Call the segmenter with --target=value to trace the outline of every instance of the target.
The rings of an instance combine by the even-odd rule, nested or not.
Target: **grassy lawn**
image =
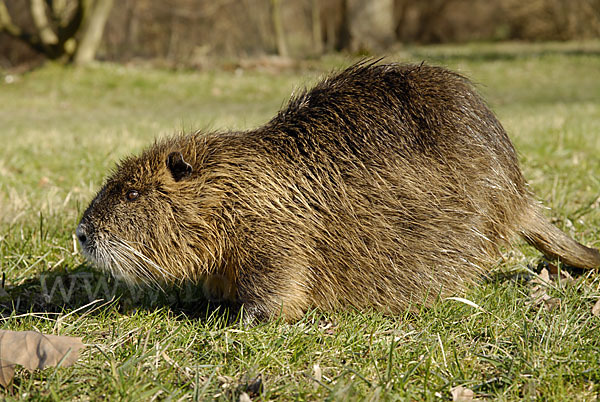
[[[500,399],[591,400],[600,392],[600,319],[590,312],[600,293],[598,272],[580,272],[572,283],[555,283],[548,291],[553,306],[533,303],[531,282],[526,280],[529,265],[535,267],[541,255],[521,242],[503,256],[490,278],[458,299],[441,300],[434,308],[397,318],[374,313],[349,311],[332,314],[313,310],[299,323],[270,322],[251,328],[225,324],[226,316],[183,290],[162,295],[131,289],[88,268],[77,251],[73,234],[77,221],[108,172],[121,157],[141,149],[156,137],[198,129],[247,129],[269,120],[293,90],[312,83],[328,70],[350,65],[355,59],[330,55],[322,60],[303,63],[302,68],[271,72],[230,68],[201,72],[179,71],[101,64],[78,70],[49,65],[24,75],[7,77],[0,72],[0,217],[0,264],[6,293],[0,293],[0,328],[84,337],[87,347],[74,367],[32,372],[20,369],[5,397],[59,400],[80,399],[238,399],[243,391],[253,399],[350,399],[450,400],[452,387],[461,385],[474,391],[476,398]],[[559,227],[590,246],[600,247],[600,41],[580,44],[504,44],[405,48],[387,59],[445,65],[472,78],[502,121],[518,149],[525,177]]]

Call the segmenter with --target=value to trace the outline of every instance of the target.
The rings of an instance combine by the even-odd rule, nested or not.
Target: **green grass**
[[[0,266],[8,295],[0,296],[1,328],[80,336],[89,345],[73,367],[32,372],[19,369],[13,386],[5,392],[8,398],[61,400],[76,399],[238,399],[241,392],[265,399],[353,399],[448,400],[452,386],[462,385],[473,390],[478,398],[500,399],[591,400],[600,392],[600,318],[591,315],[591,308],[600,295],[600,281],[596,272],[580,274],[572,285],[556,284],[548,293],[561,301],[554,310],[530,303],[530,283],[499,274],[463,295],[479,308],[459,300],[442,300],[432,309],[399,317],[352,311],[329,313],[313,311],[298,323],[287,324],[275,321],[248,328],[226,324],[227,316],[182,291],[161,295],[127,288],[89,269],[74,247],[73,232],[79,217],[106,175],[120,158],[142,148],[158,136],[198,129],[237,129],[253,127],[270,119],[293,90],[311,83],[330,68],[348,66],[354,59],[333,55],[304,64],[305,69],[272,73],[256,71],[175,71],[101,64],[78,70],[53,65],[16,77],[13,83],[0,82]],[[446,65],[472,78],[502,121],[518,149],[524,174],[558,226],[583,242],[600,248],[600,42],[577,44],[487,44],[407,48],[387,59]],[[540,257],[536,250],[519,244],[494,268],[495,272],[523,272]]]

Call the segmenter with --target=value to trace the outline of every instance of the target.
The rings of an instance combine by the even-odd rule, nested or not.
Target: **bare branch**
[[[22,35],[21,29],[13,23],[9,13],[3,0],[0,0],[0,32],[5,32],[12,36],[18,37]]]
[[[82,0],[76,1],[76,7],[68,21],[65,16],[62,15],[60,24],[58,28],[58,34],[60,38],[73,38],[80,28],[82,24],[84,16],[84,3],[88,5],[88,2]]]
[[[54,45],[58,44],[59,40],[56,34],[52,29],[50,25],[46,14],[45,5],[43,0],[30,0],[30,8],[33,21],[36,28],[39,34],[41,40],[44,45]]]
[[[52,8],[54,16],[58,16],[62,15],[66,7],[66,0],[55,0],[53,1],[52,2]]]
[[[28,46],[35,51],[40,52],[44,52],[44,48],[40,41],[38,37],[30,34],[24,31],[13,23],[7,8],[3,0],[0,0],[0,32],[4,32],[13,37],[19,40]]]
[[[312,31],[313,49],[316,54],[321,54],[323,51],[323,45],[321,17],[321,9],[319,0],[311,0],[311,25]]]
[[[86,21],[83,30],[80,42],[74,57],[74,62],[81,65],[92,61],[100,44],[105,25],[112,7],[114,0],[96,0],[85,13],[86,17]]]
[[[277,50],[279,55],[283,57],[288,57],[288,52],[285,39],[285,35],[282,22],[281,9],[281,0],[271,0],[271,16],[276,42]]]

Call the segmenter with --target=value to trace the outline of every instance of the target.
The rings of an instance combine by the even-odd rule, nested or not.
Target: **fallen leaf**
[[[3,387],[7,387],[13,379],[15,370],[15,364],[10,364],[0,360],[0,383]]]
[[[474,392],[471,390],[465,387],[461,386],[457,386],[452,388],[451,389],[450,391],[452,396],[452,400],[456,402],[464,402],[473,401],[474,399]]]
[[[534,277],[531,283],[535,285],[530,290],[531,303],[534,305],[540,305],[542,304],[551,311],[559,307],[561,302],[559,298],[548,296],[547,290],[552,281],[559,277],[558,273],[560,272],[561,282],[567,284],[573,281],[573,278],[564,270],[559,271],[557,267],[551,264],[545,264],[548,268],[543,268],[541,272]]]
[[[243,377],[235,390],[231,389],[234,393],[239,393],[239,402],[244,401],[245,402],[250,401],[254,398],[260,398],[263,391],[264,384],[263,383],[262,376],[260,373],[252,378],[246,373]],[[231,377],[221,376],[224,380]]]
[[[224,389],[232,388],[231,387],[234,381],[232,377],[222,375],[218,375],[220,376],[217,376],[217,380],[221,383],[221,387]]]
[[[598,300],[594,305],[592,308],[592,314],[595,316],[600,316],[600,299],[598,299]]]
[[[262,376],[260,374],[253,379],[249,381],[248,382],[246,386],[246,391],[248,392],[249,396],[256,397],[260,396],[262,392],[263,388]]]
[[[0,330],[0,384],[5,387],[10,383],[14,375],[15,366],[19,365],[23,366],[29,370],[42,369],[49,366],[57,366],[66,367],[72,365],[78,358],[79,352],[84,346],[80,338],[63,336],[47,335],[32,331],[18,331]]]
[[[49,178],[44,176],[44,177],[41,178],[38,183],[38,186],[43,187],[47,186],[50,182],[50,180]]]
[[[547,307],[549,311],[552,311],[560,307],[561,303],[561,299],[559,298],[553,297],[555,298],[549,298],[546,300],[544,300],[544,303],[546,307]]]
[[[550,297],[546,292],[546,288],[540,285],[536,285],[536,286],[532,288],[530,292],[531,302],[535,305],[541,304],[542,302],[546,301],[551,298]]]
[[[555,281],[559,281],[562,283],[566,284],[570,284],[574,281],[573,277],[569,274],[569,272],[564,269],[559,269],[557,265],[552,264],[548,263],[547,265],[548,267],[550,279]]]
[[[532,283],[539,285],[543,285],[546,286],[550,281],[550,274],[548,269],[547,268],[543,268],[540,273],[536,275],[532,281]]]
[[[315,381],[313,385],[316,390],[319,386],[322,380],[322,371],[319,365],[320,364],[314,364],[313,367],[313,378]]]

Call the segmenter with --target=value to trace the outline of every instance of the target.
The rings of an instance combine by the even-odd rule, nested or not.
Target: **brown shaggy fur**
[[[527,189],[512,144],[491,111],[465,78],[439,67],[390,64],[361,63],[324,80],[314,88],[293,98],[287,107],[263,127],[245,132],[210,133],[179,136],[157,142],[140,155],[123,161],[86,210],[77,231],[85,254],[93,263],[127,279],[152,283],[203,282],[242,306],[257,319],[267,319],[281,312],[288,320],[300,317],[310,306],[332,311],[350,306],[399,313],[412,305],[429,304],[438,296],[458,292],[480,276],[488,264],[498,258],[499,248],[519,234],[546,254],[578,267],[600,267],[600,254],[575,242],[546,221]]]

